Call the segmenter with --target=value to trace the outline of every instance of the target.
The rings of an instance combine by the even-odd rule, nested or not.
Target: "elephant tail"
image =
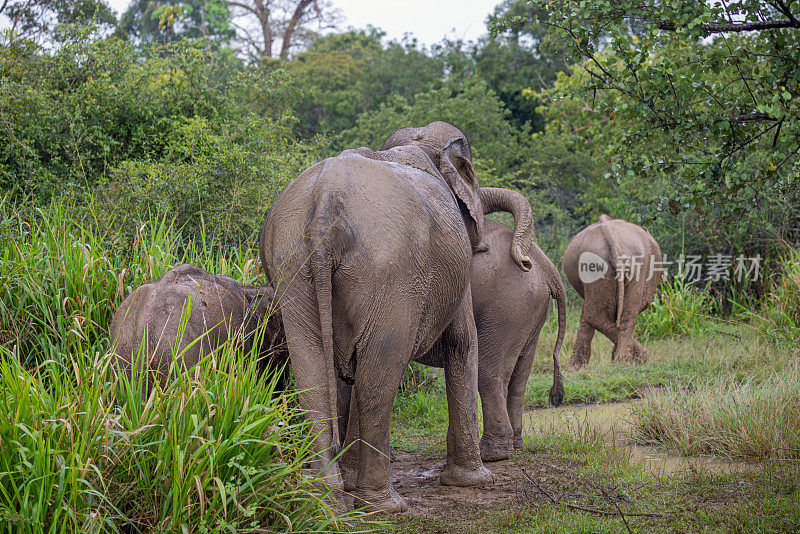
[[[331,257],[327,245],[327,237],[329,229],[319,233],[319,238],[315,240],[309,260],[318,307],[324,361],[331,414],[330,422],[332,439],[331,444],[331,450],[334,457],[338,455],[340,450],[340,440],[337,419],[334,411],[337,406],[337,388],[334,355],[332,320],[332,275],[333,269]]]
[[[621,265],[621,250],[618,236],[613,230],[608,223],[614,220],[606,215],[601,215],[600,220],[601,223],[600,228],[611,254],[611,261],[616,273],[617,287],[616,327],[620,328],[621,320],[623,313],[623,307],[625,292],[625,272],[617,272]]]
[[[559,406],[563,401],[565,396],[565,392],[563,384],[563,377],[560,370],[558,358],[565,335],[566,327],[566,303],[565,292],[562,280],[560,274],[552,262],[533,244],[531,252],[544,257],[540,264],[545,265],[547,283],[552,297],[556,302],[558,321],[558,333],[553,352],[553,383],[549,395],[549,399],[552,406]]]

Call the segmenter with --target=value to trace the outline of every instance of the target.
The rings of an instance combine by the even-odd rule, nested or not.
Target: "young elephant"
[[[652,301],[660,280],[661,256],[660,247],[646,229],[626,221],[602,215],[597,222],[589,226],[572,238],[564,253],[563,267],[568,280],[584,300],[576,342],[569,366],[576,369],[589,363],[592,338],[595,330],[599,330],[615,344],[611,359],[645,362],[649,356],[647,349],[632,337],[637,317]]]
[[[141,285],[126,298],[115,312],[109,329],[118,367],[131,376],[134,361],[141,359],[140,370],[147,371],[146,387],[149,391],[150,379],[156,379],[164,388],[174,374],[172,354],[179,354],[184,368],[188,369],[197,364],[202,354],[208,354],[229,340],[243,343],[246,351],[251,350],[256,327],[266,317],[269,321],[258,354],[261,365],[266,364],[264,357],[271,353],[270,361],[279,366],[289,358],[285,350],[278,346],[283,336],[279,313],[273,306],[274,290],[270,287],[254,288],[242,287],[230,278],[211,274],[191,264],[183,264],[166,272],[162,278]],[[182,314],[190,306],[191,313],[182,325]],[[141,351],[140,345],[146,337],[147,351]]]

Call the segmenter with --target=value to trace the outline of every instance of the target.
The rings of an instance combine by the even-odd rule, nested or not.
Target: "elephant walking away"
[[[240,286],[232,278],[213,275],[191,264],[183,264],[166,272],[162,278],[143,284],[127,296],[115,312],[110,327],[110,336],[118,367],[130,377],[136,361],[139,365],[139,371],[145,373],[143,384],[147,390],[153,381],[158,381],[164,388],[175,374],[173,354],[182,354],[180,362],[185,370],[197,364],[202,354],[208,354],[230,340],[244,344],[244,351],[251,351],[257,326],[264,320],[268,321],[265,334],[257,351],[260,364],[265,364],[267,357],[278,368],[289,358],[284,347],[281,320],[273,302],[274,292],[271,287],[252,288]],[[192,313],[182,321],[182,315],[189,306]],[[146,340],[146,347],[141,347],[142,340]]]
[[[473,253],[485,250],[481,190],[471,164],[467,138],[456,128],[443,122],[442,144],[423,147],[413,143],[377,152],[364,148],[347,151],[312,166],[287,186],[272,206],[260,236],[261,261],[278,298],[300,402],[315,425],[317,456],[313,463],[334,486],[341,486],[343,473],[357,505],[390,512],[407,509],[406,501],[393,489],[390,477],[388,431],[392,402],[408,363],[423,356],[441,337],[449,411],[446,465],[439,478],[442,484],[468,486],[491,482],[492,476],[480,460],[477,406],[477,335],[472,310],[470,267]],[[355,385],[348,433],[358,437],[342,459],[342,474],[333,458],[339,447],[339,430],[336,419],[336,377]]]
[[[598,221],[575,235],[566,248],[563,259],[563,267],[568,280],[584,300],[575,346],[570,362],[570,368],[580,368],[589,362],[591,351],[591,343],[595,330],[600,331],[614,343],[612,359],[627,362],[633,361],[646,362],[649,356],[647,349],[633,337],[637,317],[652,301],[661,278],[660,271],[662,258],[659,245],[645,228],[620,219],[613,219],[603,214]]]
[[[558,319],[558,333],[552,355],[554,378],[549,397],[552,405],[557,406],[563,401],[564,393],[558,361],[558,357],[566,328],[565,292],[560,274],[550,259],[532,241],[528,255],[534,264],[529,272],[521,271],[502,251],[507,250],[514,232],[508,227],[487,219],[484,224],[488,253],[473,256],[471,280],[474,313],[478,335],[479,361],[479,390],[483,415],[483,433],[480,444],[481,456],[484,461],[502,460],[510,457],[516,449],[523,448],[522,429],[525,392],[540,332],[550,311],[550,298],[556,300]],[[520,196],[525,205],[527,200]]]
[[[486,462],[506,459],[523,446],[522,431],[525,392],[540,332],[549,313],[551,298],[556,301],[558,317],[558,333],[553,353],[554,382],[550,392],[550,403],[556,407],[563,401],[564,391],[558,364],[558,357],[565,333],[566,321],[565,293],[560,275],[551,260],[533,242],[528,254],[532,262],[532,270],[523,272],[506,253],[514,236],[511,228],[485,218],[484,227],[488,252],[474,255],[471,272],[472,303],[478,338],[478,385],[483,415],[483,432],[480,442],[481,459]],[[340,381],[339,386],[339,433],[346,432],[352,387]],[[443,366],[443,347],[440,340],[419,362],[436,367]],[[517,202],[528,202],[522,195],[515,193]],[[491,188],[483,188],[484,197],[491,195]],[[512,198],[507,190],[498,190],[503,192],[503,198]],[[502,210],[512,212],[517,209],[513,205]]]

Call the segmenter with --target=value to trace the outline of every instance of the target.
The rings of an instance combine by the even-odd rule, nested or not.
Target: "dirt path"
[[[525,499],[525,492],[528,485],[522,473],[522,468],[531,476],[567,477],[574,473],[575,466],[522,456],[503,461],[489,462],[483,464],[494,474],[494,484],[465,488],[449,486],[442,486],[439,482],[439,474],[444,466],[444,459],[418,453],[403,453],[396,456],[396,461],[392,463],[392,475],[395,489],[408,500],[409,508],[408,514],[416,516],[442,518],[444,514],[457,513],[465,504],[486,505],[495,505],[509,503]]]

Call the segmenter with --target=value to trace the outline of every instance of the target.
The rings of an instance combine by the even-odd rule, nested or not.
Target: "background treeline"
[[[558,8],[524,0],[504,0],[487,18],[487,33],[475,42],[445,40],[427,49],[409,37],[397,43],[375,28],[342,31],[334,2],[192,0],[172,3],[134,0],[119,19],[102,0],[71,2],[6,1],[0,9],[0,190],[4,202],[16,206],[48,204],[54,198],[66,198],[78,216],[89,212],[108,229],[108,239],[128,243],[142,220],[159,216],[228,249],[254,235],[279,190],[307,166],[342,149],[362,145],[377,149],[393,129],[442,119],[458,125],[471,136],[483,185],[516,187],[530,199],[536,216],[538,242],[557,263],[569,237],[603,213],[648,225],[671,261],[684,254],[778,257],[798,237],[797,175],[797,69],[786,65],[786,57],[798,59],[796,29],[784,30],[781,55],[766,49],[775,32],[754,32],[736,40],[678,31],[675,38],[653,37],[644,15],[626,19],[622,5],[599,10],[574,1]],[[774,119],[767,134],[720,125],[713,104],[732,111],[738,106]],[[727,313],[729,296],[761,295],[762,287],[720,282],[718,303]],[[690,28],[701,27],[708,14],[696,6],[679,19]],[[726,68],[750,69],[743,86],[726,81]],[[762,105],[758,85],[770,88],[778,97]],[[748,3],[748,10],[767,15],[772,3]],[[576,16],[582,24],[565,29],[558,22]],[[723,102],[724,89],[735,86],[734,102]],[[662,90],[685,104],[671,107]],[[613,33],[595,18],[617,23]],[[636,76],[650,76],[647,88]],[[717,69],[703,66],[714,59]]]

